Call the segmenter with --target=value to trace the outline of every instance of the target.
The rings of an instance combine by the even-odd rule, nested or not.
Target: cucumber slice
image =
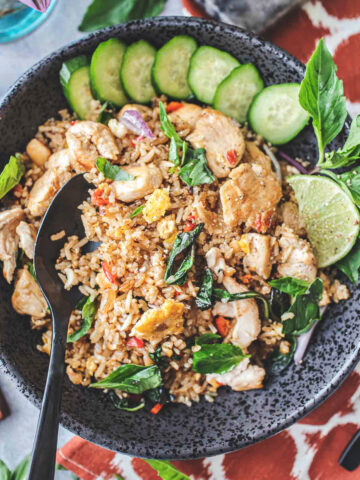
[[[304,111],[300,105],[298,97],[299,97],[300,84],[294,83],[285,83],[287,84],[273,85],[262,90],[254,99],[250,107],[248,118],[250,126],[255,132],[261,135],[268,141],[275,145],[281,145],[290,141],[305,127],[309,120],[309,115]]]
[[[135,102],[144,104],[149,103],[157,95],[152,85],[151,76],[151,71],[156,53],[156,49],[148,42],[144,40],[141,40],[132,44],[126,49],[123,60],[121,70],[121,80],[124,88],[128,96]]]
[[[228,76],[231,71],[241,64],[230,54],[209,46],[203,46],[198,48],[191,58],[188,76],[188,80],[190,87],[198,100],[208,104],[213,104],[215,93],[218,86],[223,79]]]
[[[161,48],[156,55],[152,71],[152,78],[156,89],[161,93],[173,98],[181,100],[190,97],[192,93],[187,80],[187,76],[191,57],[197,48],[197,42],[191,37],[184,35],[174,37]]]
[[[60,82],[63,88],[64,94],[68,101],[70,106],[79,118],[80,119],[85,119],[91,110],[91,104],[94,99],[91,92],[90,83],[90,71],[88,57],[84,55],[81,55],[63,63],[60,72]]]
[[[249,108],[254,96],[264,88],[264,83],[258,71],[254,65],[250,64],[245,64],[236,68],[221,82],[216,91],[214,99],[214,108],[242,123],[246,121]]]
[[[91,59],[90,71],[91,85],[96,98],[102,102],[108,101],[118,107],[120,107],[129,102],[122,87],[120,76],[120,72],[123,56],[126,49],[126,44],[116,38],[112,38],[107,41],[100,43],[94,52]]]

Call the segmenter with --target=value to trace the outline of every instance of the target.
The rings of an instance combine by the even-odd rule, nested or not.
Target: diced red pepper
[[[194,215],[189,215],[187,219],[187,220],[191,222],[195,222],[196,218]]]
[[[75,125],[76,121],[71,121],[68,123],[72,126]]]
[[[141,135],[132,140],[132,142],[131,142],[134,147],[135,147],[137,143],[142,141],[142,139],[143,141],[145,137]]]
[[[227,159],[230,166],[232,166],[236,164],[237,160],[237,154],[236,150],[229,150],[226,154]]]
[[[176,111],[181,108],[182,108],[183,104],[184,103],[180,102],[173,101],[168,104],[166,109],[167,113],[170,113]]]
[[[194,224],[195,223],[189,222],[185,224],[184,229],[185,232],[189,232],[193,230],[194,229],[196,225]]]
[[[133,337],[128,340],[127,345],[129,347],[143,348],[144,346],[144,342],[140,339],[136,337]]]
[[[164,404],[157,403],[150,411],[151,413],[155,415],[158,414],[161,409],[162,409],[163,405]]]
[[[226,337],[230,331],[230,321],[228,320],[222,316],[217,316],[215,320],[217,329],[222,337]]]
[[[106,262],[104,260],[101,264],[102,269],[106,277],[111,283],[115,284],[117,279],[116,275],[112,273],[112,269],[110,265]]]
[[[242,283],[247,284],[249,284],[252,279],[252,275],[248,274],[244,275],[241,278]]]
[[[107,198],[103,198],[102,196],[104,193],[104,189],[98,188],[96,190],[92,192],[91,196],[91,200],[93,204],[97,206],[101,206],[109,204],[109,199]]]

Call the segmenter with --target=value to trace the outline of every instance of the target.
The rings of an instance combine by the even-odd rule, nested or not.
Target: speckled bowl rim
[[[305,72],[305,65],[287,52],[276,45],[238,27],[210,20],[191,17],[171,16],[134,21],[108,28],[92,33],[68,44],[45,57],[25,72],[5,94],[0,103],[0,123],[2,119],[1,111],[7,107],[12,97],[31,79],[38,74],[44,64],[51,60],[53,54],[61,54],[95,37],[102,42],[102,37],[122,31],[125,25],[135,28],[146,23],[149,27],[160,24],[171,27],[178,27],[183,23],[206,26],[213,29],[215,33],[222,30],[239,38],[246,38],[255,45],[268,52],[272,57],[274,49],[286,59],[287,64],[291,63],[297,69]],[[274,422],[273,426],[264,432],[257,435],[251,441],[233,440],[222,447],[214,447],[210,445],[198,450],[196,456],[192,455],[190,450],[183,452],[178,456],[171,457],[171,459],[186,459],[199,458],[232,452],[269,438],[290,426],[311,412],[329,397],[341,384],[351,372],[360,360],[360,343],[333,378],[315,397],[286,418]],[[42,393],[33,384],[26,382],[17,368],[6,356],[4,352],[0,352],[0,370],[9,376],[23,395],[33,403],[38,409],[41,405]],[[102,434],[78,421],[68,414],[61,413],[61,425],[73,433],[96,444],[102,445]],[[143,450],[135,448],[125,448],[120,452],[129,455],[147,457]],[[168,456],[157,455],[157,458],[169,459]]]

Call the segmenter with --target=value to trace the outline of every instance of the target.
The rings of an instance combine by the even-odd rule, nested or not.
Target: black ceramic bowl
[[[319,327],[302,366],[293,365],[283,374],[262,390],[238,393],[222,389],[214,403],[202,401],[191,408],[178,404],[165,408],[156,416],[142,410],[135,414],[116,410],[107,396],[98,391],[73,385],[66,377],[63,397],[61,422],[64,426],[82,437],[108,448],[133,455],[155,458],[191,458],[213,455],[238,449],[264,439],[297,421],[330,395],[351,370],[359,359],[360,331],[357,302],[360,292],[356,288],[350,300],[331,307]],[[0,149],[2,162],[6,162],[10,153],[23,150],[27,142],[36,132],[37,126],[66,106],[59,82],[59,70],[63,61],[80,54],[90,54],[100,42],[114,36],[130,42],[144,37],[159,47],[176,34],[190,34],[201,44],[211,45],[230,52],[242,62],[253,62],[259,69],[266,84],[300,81],[304,74],[304,66],[288,54],[273,45],[234,27],[203,20],[170,17],[129,23],[97,32],[63,48],[41,61],[21,77],[0,104]],[[30,331],[29,320],[15,314],[10,304],[10,296],[13,288],[0,278],[0,349],[4,368],[14,379],[23,393],[39,407],[41,400],[49,358],[35,350],[40,335]],[[299,154],[307,159],[316,158],[315,138],[309,127],[291,144],[284,149],[293,154]]]

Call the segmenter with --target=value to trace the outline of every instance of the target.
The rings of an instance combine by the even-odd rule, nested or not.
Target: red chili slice
[[[133,337],[128,340],[127,345],[129,347],[143,348],[144,346],[144,342],[140,339],[136,337]]]
[[[117,279],[116,275],[112,273],[112,270],[110,266],[107,262],[103,261],[101,264],[101,266],[106,277],[111,283],[115,284]]]
[[[101,206],[108,205],[109,203],[109,199],[107,198],[103,198],[102,196],[104,192],[104,189],[101,189],[99,188],[92,192],[91,196],[91,200],[93,204],[97,206]]]
[[[183,104],[184,103],[173,101],[168,104],[166,109],[167,113],[170,113],[175,111],[181,108],[182,108]]]
[[[185,224],[184,229],[185,232],[189,232],[193,230],[194,229],[196,225],[194,224],[195,223],[189,222]]]
[[[237,154],[236,150],[229,150],[226,154],[226,155],[229,165],[235,165],[237,160]]]
[[[162,409],[163,405],[164,404],[157,403],[150,411],[151,413],[155,415],[158,414],[161,409]]]

